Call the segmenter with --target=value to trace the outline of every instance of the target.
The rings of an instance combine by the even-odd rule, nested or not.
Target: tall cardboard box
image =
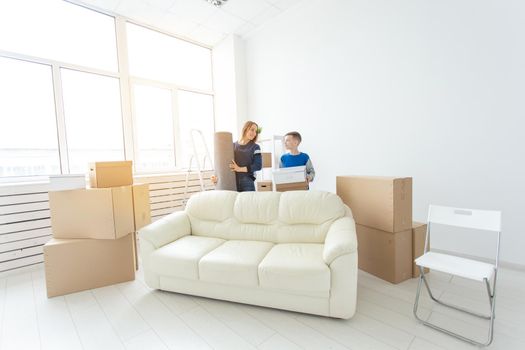
[[[356,223],[388,232],[398,232],[412,229],[412,178],[377,177],[365,176],[337,176],[336,183],[336,191],[346,205],[351,208]]]
[[[149,184],[134,184],[132,187],[133,204],[134,218],[135,231],[151,223],[151,209],[150,205]]]
[[[132,168],[132,161],[115,161],[113,162],[95,162],[89,164],[89,170],[90,188],[105,188],[130,185],[133,185]]]
[[[419,257],[424,253],[426,234],[427,228],[427,224],[417,222],[413,222],[412,229],[412,244],[413,250],[412,259],[413,263],[412,272],[412,278],[419,277],[420,273],[419,269],[414,262],[415,259]],[[429,268],[425,268],[423,272],[427,273],[429,272]]]
[[[357,224],[356,229],[358,244],[358,268],[392,283],[399,283],[412,277],[412,230],[410,229],[394,233],[380,230]]]
[[[57,296],[132,280],[135,278],[135,255],[133,243],[134,233],[116,240],[72,239],[52,239],[43,246],[47,293],[48,297]]]
[[[124,186],[120,187],[83,189],[61,191],[49,191],[49,198],[52,232],[54,238],[64,239],[73,238],[110,239],[117,239],[135,231],[132,192],[131,186]]]

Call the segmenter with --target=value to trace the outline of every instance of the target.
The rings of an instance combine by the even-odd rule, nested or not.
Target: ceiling
[[[147,24],[167,32],[196,41],[209,46],[214,46],[230,34],[236,34],[244,38],[257,28],[288,9],[305,0],[228,0],[219,8],[210,4],[205,0],[73,0],[73,2],[104,10],[127,17],[141,23]]]

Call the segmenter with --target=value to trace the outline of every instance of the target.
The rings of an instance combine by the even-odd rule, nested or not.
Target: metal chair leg
[[[487,279],[485,281],[487,288],[491,310],[490,316],[484,315],[476,313],[458,306],[445,303],[434,297],[432,293],[429,285],[424,275],[423,268],[419,266],[420,272],[420,277],[413,310],[414,316],[420,323],[439,331],[452,336],[469,343],[482,347],[490,345],[493,340],[493,333],[495,314],[495,298],[496,276],[494,278],[494,284],[491,292]],[[465,337],[457,333],[448,330],[426,321],[419,317],[417,313],[421,289],[423,282],[425,285],[428,293],[432,300],[439,304],[477,317],[489,320],[489,332],[487,341],[484,344],[473,339]]]

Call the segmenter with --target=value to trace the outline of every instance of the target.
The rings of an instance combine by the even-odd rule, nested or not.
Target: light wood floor
[[[266,350],[291,349],[475,349],[475,347],[418,324],[411,313],[418,279],[409,280],[397,286],[360,271],[358,287],[358,312],[351,320],[340,320],[151,290],[145,286],[139,273],[135,281],[49,299],[46,296],[43,265],[0,278],[0,349],[53,349],[98,349],[262,349]],[[500,268],[497,293],[495,339],[489,349],[525,349],[525,272]],[[486,292],[480,284],[431,272],[428,277],[437,291],[437,296],[481,310],[488,310]],[[482,339],[488,329],[483,321],[432,305],[425,293],[421,303],[423,315],[456,331]]]

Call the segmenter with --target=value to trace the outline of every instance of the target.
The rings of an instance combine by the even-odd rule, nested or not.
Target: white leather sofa
[[[189,199],[185,211],[173,213],[139,230],[141,259],[146,283],[152,288],[206,297],[346,319],[354,316],[356,305],[357,273],[357,245],[354,222],[350,209],[344,205],[339,197],[333,193],[315,191],[267,192],[254,192],[209,191],[196,194]]]

